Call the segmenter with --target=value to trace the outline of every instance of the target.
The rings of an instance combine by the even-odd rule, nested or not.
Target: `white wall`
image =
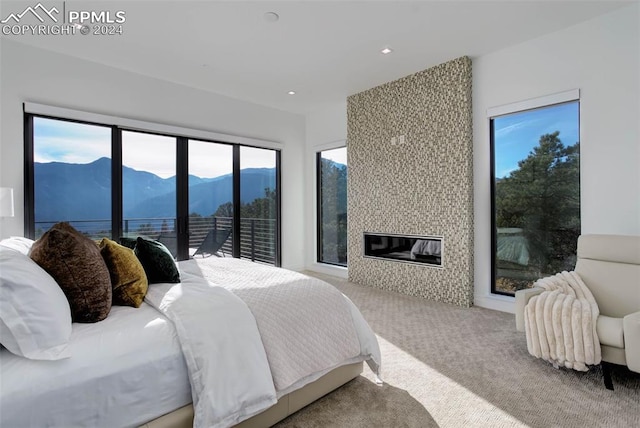
[[[283,229],[282,258],[283,266],[293,269],[304,268],[304,218],[300,214],[303,202],[303,169],[305,130],[305,117],[218,95],[32,47],[2,38],[0,42],[0,155],[0,186],[15,188],[16,212],[14,218],[0,219],[0,237],[23,234],[23,125],[22,102],[33,102],[85,111],[222,133],[269,140],[282,143],[282,209]]]
[[[638,3],[606,15],[540,38],[474,59],[473,64],[475,252],[475,304],[507,311],[513,311],[512,298],[490,297],[490,244],[491,240],[490,219],[490,161],[488,120],[486,114],[488,108],[573,89],[580,89],[581,163],[581,195],[582,233],[600,233],[640,235],[640,69],[639,65],[640,39],[639,29],[640,11]]]
[[[487,108],[493,107],[573,89],[581,90],[581,188],[583,233],[640,234],[640,98],[639,35],[640,7],[635,4],[600,17],[533,40],[473,59],[474,163],[474,281],[476,305],[513,312],[513,298],[490,295],[491,266],[490,193],[490,162]],[[307,116],[307,153],[305,215],[307,219],[307,268],[313,269],[315,260],[315,213],[313,155],[315,146],[346,138],[346,102],[340,105],[331,106]]]
[[[342,102],[325,106],[306,115],[306,120],[305,182],[305,217],[306,221],[305,230],[305,256],[307,269],[347,278],[347,269],[315,262],[317,258],[317,231],[316,224],[317,218],[316,203],[317,199],[316,190],[316,173],[315,152],[345,146],[347,131],[347,105],[346,99]]]

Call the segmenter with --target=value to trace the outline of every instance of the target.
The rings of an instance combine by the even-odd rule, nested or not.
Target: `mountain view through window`
[[[34,206],[35,238],[39,237],[56,222],[67,221],[91,238],[112,237],[112,194],[111,127],[101,126],[39,117],[35,117],[33,127]],[[176,151],[177,138],[131,131],[122,131],[122,233],[131,236],[141,235],[160,240],[176,255],[177,238]],[[189,140],[188,177],[189,246],[191,254],[200,248],[210,229],[232,229],[233,203],[233,145]],[[275,233],[276,209],[275,205],[276,179],[275,151],[241,147],[240,154],[242,233],[242,257],[270,263],[274,263],[276,239]],[[216,253],[231,256],[234,237],[230,232],[222,247]]]

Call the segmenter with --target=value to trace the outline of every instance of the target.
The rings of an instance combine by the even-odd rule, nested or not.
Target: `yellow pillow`
[[[99,244],[101,254],[104,259],[110,273],[113,297],[113,305],[128,306],[132,306],[138,308],[141,304],[145,296],[148,289],[148,281],[143,267],[138,259],[132,250],[104,237]]]

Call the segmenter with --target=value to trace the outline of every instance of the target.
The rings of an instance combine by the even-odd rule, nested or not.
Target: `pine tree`
[[[540,137],[539,144],[531,151],[526,159],[519,161],[518,168],[507,177],[496,182],[496,227],[511,227],[522,228],[527,239],[532,260],[543,272],[552,273],[565,269],[572,269],[575,258],[576,245],[580,230],[579,143],[565,147],[559,137],[559,131],[549,134],[545,134]]]

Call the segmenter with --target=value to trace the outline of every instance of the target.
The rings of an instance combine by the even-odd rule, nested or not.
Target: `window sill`
[[[474,297],[474,305],[480,307],[515,314],[515,297],[508,296],[496,294],[485,294],[481,295],[477,294]]]
[[[315,262],[307,266],[307,270],[334,276],[345,279],[348,279],[348,268],[346,267],[345,267]]]

